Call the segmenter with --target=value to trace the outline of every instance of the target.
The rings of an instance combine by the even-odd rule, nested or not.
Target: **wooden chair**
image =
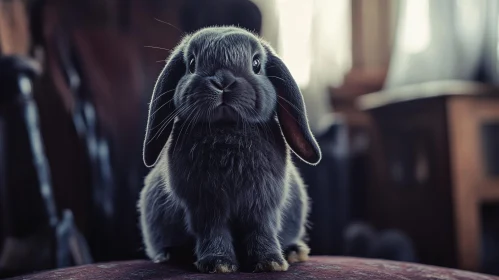
[[[379,227],[397,227],[407,232],[414,240],[423,262],[445,266],[455,266],[468,270],[479,270],[481,262],[481,207],[484,203],[499,202],[499,89],[482,84],[456,81],[443,81],[420,84],[369,94],[359,98],[358,105],[369,113],[374,127],[371,150],[372,179],[368,192],[370,220]]]

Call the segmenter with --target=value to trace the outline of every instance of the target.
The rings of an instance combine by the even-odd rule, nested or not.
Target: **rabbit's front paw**
[[[170,258],[170,254],[169,253],[163,252],[158,254],[153,258],[153,262],[156,263],[164,263],[168,262]]]
[[[289,267],[289,266],[288,262],[284,259],[282,255],[278,253],[275,253],[260,257],[255,267],[254,272],[266,272],[283,271],[287,271]]]
[[[227,273],[236,272],[238,269],[237,263],[230,258],[222,256],[206,256],[196,262],[195,264],[199,271],[205,273]]]
[[[288,246],[285,251],[285,255],[289,263],[294,263],[307,261],[309,258],[310,249],[305,243],[301,242],[299,242],[299,243]]]

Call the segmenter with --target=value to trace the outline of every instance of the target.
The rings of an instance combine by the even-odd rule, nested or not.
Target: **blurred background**
[[[399,260],[499,274],[499,88],[499,2],[495,0],[94,0],[0,0],[0,277],[11,276],[41,270],[99,262],[145,258],[137,218],[136,204],[147,170],[142,164],[141,153],[148,103],[155,81],[170,51],[185,33],[213,25],[235,25],[247,28],[269,41],[283,58],[302,90],[308,109],[310,122],[324,153],[323,161],[315,168],[298,163],[307,184],[312,203],[309,235],[312,254],[357,256]]]

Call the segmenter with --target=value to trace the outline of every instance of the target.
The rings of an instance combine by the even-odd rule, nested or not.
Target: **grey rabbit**
[[[268,44],[255,35],[241,28],[225,26],[205,28],[186,36],[172,52],[156,83],[149,108],[149,115],[143,149],[143,159],[146,166],[153,167],[145,180],[139,203],[140,223],[147,256],[155,262],[164,262],[173,257],[172,253],[178,247],[196,257],[195,265],[199,271],[209,273],[226,273],[245,268],[251,271],[286,271],[291,263],[307,260],[310,249],[305,243],[308,208],[308,198],[304,184],[291,158],[290,150],[303,161],[313,165],[319,164],[321,151],[310,130],[302,95],[289,70]]]

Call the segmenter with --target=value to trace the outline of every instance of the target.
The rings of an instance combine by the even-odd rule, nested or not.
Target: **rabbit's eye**
[[[193,58],[191,58],[189,62],[189,71],[190,73],[194,73],[195,71],[196,66],[195,59]]]
[[[260,73],[261,69],[261,62],[259,57],[257,56],[256,57],[255,56],[253,60],[252,67],[255,74],[256,72],[256,74]]]

